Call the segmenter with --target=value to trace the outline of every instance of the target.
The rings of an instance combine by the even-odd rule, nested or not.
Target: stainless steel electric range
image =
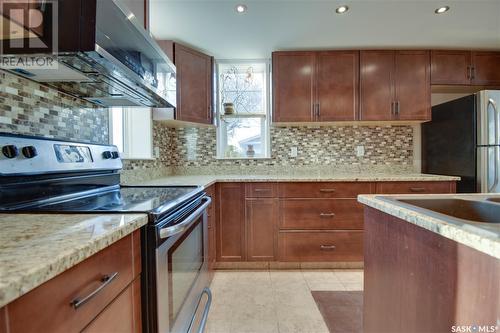
[[[200,186],[121,186],[119,171],[123,166],[116,146],[61,141],[0,133],[0,213],[143,213],[148,215],[149,222],[142,232],[142,250],[143,274],[142,279],[143,327],[146,332],[203,332],[211,301],[208,273],[208,249],[207,208],[211,201]]]

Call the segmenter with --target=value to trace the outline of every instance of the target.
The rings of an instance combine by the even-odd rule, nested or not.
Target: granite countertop
[[[474,197],[480,200],[487,195],[483,194],[427,194],[425,195],[358,195],[358,201],[368,206],[433,232],[454,241],[467,246],[494,257],[500,260],[500,229],[498,225],[486,223],[467,223],[463,220],[451,218],[451,219],[438,213],[417,208],[417,210],[410,208],[390,199],[394,197],[400,197],[418,199],[447,198],[470,199],[475,200]]]
[[[48,214],[0,214],[0,224],[2,228],[0,235],[0,308],[75,265],[143,226],[147,223],[147,216],[143,214],[102,214],[98,215]]]
[[[420,174],[416,173],[398,174],[379,173],[381,174],[353,173],[341,173],[334,175],[326,175],[322,176],[308,175],[181,175],[169,176],[146,181],[136,182],[130,182],[126,185],[131,185],[136,184],[154,186],[183,185],[194,185],[207,187],[217,182],[322,182],[365,181],[369,182],[386,181],[456,181],[461,179],[458,177]]]

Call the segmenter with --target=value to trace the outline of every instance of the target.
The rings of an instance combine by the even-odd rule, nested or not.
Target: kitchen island
[[[364,262],[364,329],[366,333],[377,332],[458,332],[465,328],[475,332],[494,332],[499,324],[500,312],[500,232],[498,221],[500,216],[494,213],[500,206],[486,198],[496,195],[400,195],[394,196],[360,195],[357,200],[365,205]],[[464,214],[481,222],[474,222],[464,219]],[[429,209],[432,200],[437,210]],[[497,223],[487,223],[488,219]],[[446,205],[450,208],[445,211]]]

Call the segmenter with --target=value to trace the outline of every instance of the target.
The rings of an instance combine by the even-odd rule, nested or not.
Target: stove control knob
[[[102,157],[105,159],[111,159],[113,156],[111,151],[105,151],[102,153]]]
[[[117,151],[113,151],[112,154],[112,158],[114,159],[118,159],[120,157],[118,152]]]
[[[14,145],[7,145],[2,147],[2,152],[4,156],[10,159],[17,157],[19,154],[18,148]]]
[[[38,154],[37,149],[33,146],[26,146],[22,148],[22,153],[24,156],[25,157],[29,159],[36,157]]]

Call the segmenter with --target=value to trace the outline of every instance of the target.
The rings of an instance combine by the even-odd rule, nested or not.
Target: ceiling
[[[273,50],[310,49],[411,48],[473,48],[500,49],[500,0],[354,0],[339,1],[309,0],[166,0],[150,0],[150,28],[154,36],[159,39],[170,39],[193,46],[214,56],[219,59],[252,59],[269,58]],[[341,15],[335,13],[335,8],[341,4],[347,4],[351,10]],[[434,10],[444,4],[452,7],[447,13],[439,15],[434,14]],[[235,5],[243,3],[249,8],[243,15],[235,12]]]

